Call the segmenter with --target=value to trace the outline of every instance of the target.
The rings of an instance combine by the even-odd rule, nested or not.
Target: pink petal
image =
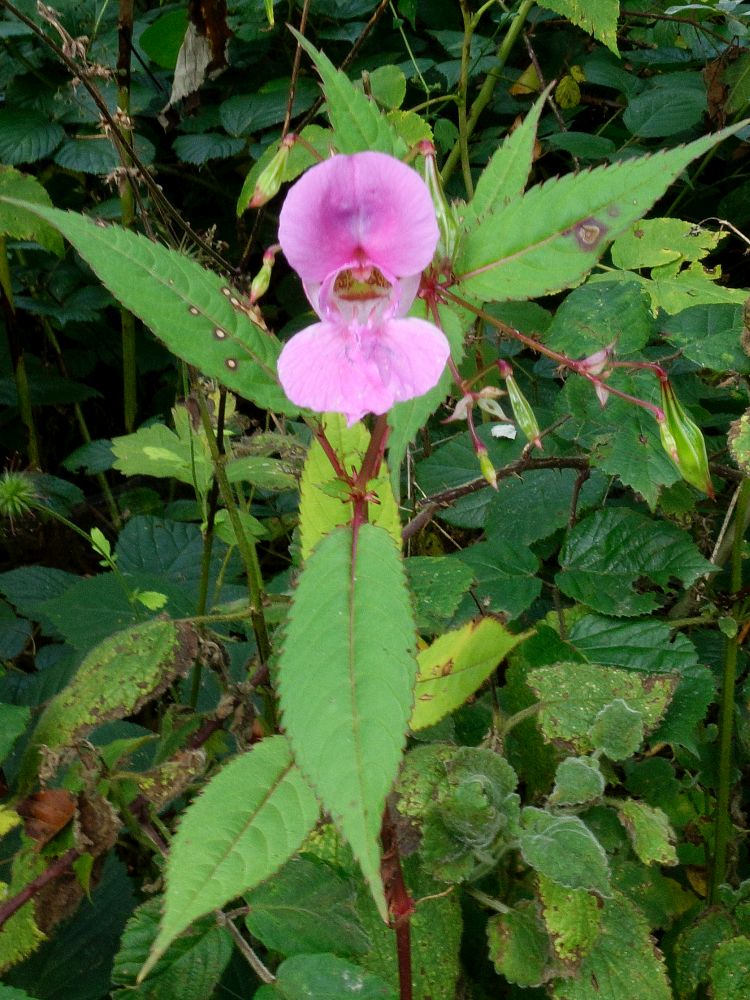
[[[391,156],[376,152],[363,152],[348,156],[336,156],[309,169],[288,192],[280,214],[279,240],[290,264],[305,282],[320,282],[333,271],[354,264],[372,264],[399,277],[420,273],[431,261],[439,235],[432,201],[426,185],[415,171]]]
[[[285,345],[278,360],[278,373],[282,387],[291,401],[300,406],[319,412],[339,412],[345,414],[350,424],[369,412],[385,412],[393,402],[379,375],[377,367],[365,358],[357,338],[341,325],[325,322],[312,325],[293,336]]]
[[[422,395],[436,384],[442,373],[449,354],[449,344],[440,330],[424,320],[409,318],[389,320],[376,329],[352,330],[342,325],[326,322],[315,324],[295,335],[284,347],[278,361],[279,378],[287,395],[295,404],[320,412],[342,412],[351,424],[367,413],[384,414],[395,403]]]

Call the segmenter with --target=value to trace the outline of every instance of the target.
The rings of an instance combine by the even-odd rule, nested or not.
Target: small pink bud
[[[253,306],[265,293],[269,288],[272,269],[275,259],[276,253],[280,250],[280,246],[277,244],[269,248],[264,253],[261,269],[253,279],[250,289],[250,302]]]
[[[602,374],[607,367],[613,352],[614,342],[577,363],[577,367],[584,372],[597,376]]]
[[[271,160],[261,172],[256,182],[252,196],[246,207],[238,206],[238,210],[243,211],[244,207],[259,208],[263,206],[277,194],[281,187],[291,147],[290,137],[286,137],[281,143],[279,148]]]

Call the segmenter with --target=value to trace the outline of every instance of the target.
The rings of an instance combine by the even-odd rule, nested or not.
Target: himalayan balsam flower
[[[291,188],[282,207],[278,239],[289,262],[302,278],[305,292],[320,320],[293,336],[282,350],[278,364],[279,379],[288,397],[296,404],[320,412],[344,413],[350,425],[367,413],[384,414],[394,403],[420,396],[437,384],[449,356],[449,342],[435,325],[419,318],[405,318],[419,287],[421,273],[431,261],[439,238],[434,208],[426,185],[414,170],[382,152],[363,152],[348,156],[338,155],[311,168]]]

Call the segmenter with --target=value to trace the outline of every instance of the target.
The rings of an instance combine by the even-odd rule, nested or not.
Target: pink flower
[[[422,395],[438,382],[450,353],[444,334],[429,321],[405,317],[417,293],[421,273],[432,260],[439,234],[434,209],[427,187],[414,170],[384,153],[364,152],[348,156],[338,155],[311,168],[290,189],[281,211],[278,239],[289,262],[302,278],[305,292],[320,320],[292,337],[283,348],[278,363],[279,378],[288,397],[296,404],[320,412],[343,412],[350,425],[367,413],[383,414],[398,402]]]

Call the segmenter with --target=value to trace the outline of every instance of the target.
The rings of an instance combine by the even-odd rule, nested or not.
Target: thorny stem
[[[250,604],[250,615],[261,663],[267,663],[271,650],[263,609],[263,582],[255,544],[245,534],[233,492],[225,471],[225,456],[220,450],[205,400],[202,394],[198,394],[198,404],[201,418],[214,467],[214,473],[218,482],[220,492],[230,520],[237,545],[246,573]]]
[[[122,117],[122,133],[129,147],[133,147],[134,139],[130,117],[131,60],[134,7],[134,0],[120,0],[118,24],[118,56],[116,69],[118,90],[118,111]],[[129,434],[134,430],[137,406],[137,381],[135,331],[135,316],[120,304],[123,372],[124,427]],[[122,227],[132,229],[135,218],[135,209],[132,172],[133,159],[125,147],[119,150],[122,161],[123,169],[119,182],[119,192]]]
[[[461,141],[467,142],[475,129],[480,116],[489,103],[502,71],[529,13],[534,5],[535,0],[522,0],[517,12],[498,51],[497,64],[488,74],[472,106],[466,125],[465,136],[459,138],[448,157],[441,173],[443,183],[447,183],[461,156]]]
[[[715,905],[718,901],[718,892],[727,875],[728,846],[731,837],[732,825],[729,805],[732,774],[732,757],[735,708],[735,691],[739,634],[727,640],[722,682],[719,723],[719,746],[718,781],[714,835],[714,848],[709,899],[709,905]],[[743,553],[745,533],[744,528],[750,507],[750,479],[744,479],[740,487],[735,516],[736,527],[732,549],[730,569],[730,592],[736,594],[741,590]],[[734,606],[735,618],[741,612],[741,601],[737,600]]]
[[[658,422],[664,421],[664,414],[661,408],[645,400],[640,399],[614,387],[588,370],[582,362],[572,359],[549,348],[540,342],[507,325],[486,311],[457,296],[441,285],[437,292],[442,296],[465,308],[506,335],[522,343],[531,349],[547,357],[586,379],[596,387],[602,388],[609,393],[650,412]],[[647,366],[653,370],[658,369],[658,376],[661,380],[667,374],[658,366]],[[616,366],[629,366],[626,362]],[[642,367],[641,363],[635,363],[635,367]]]

